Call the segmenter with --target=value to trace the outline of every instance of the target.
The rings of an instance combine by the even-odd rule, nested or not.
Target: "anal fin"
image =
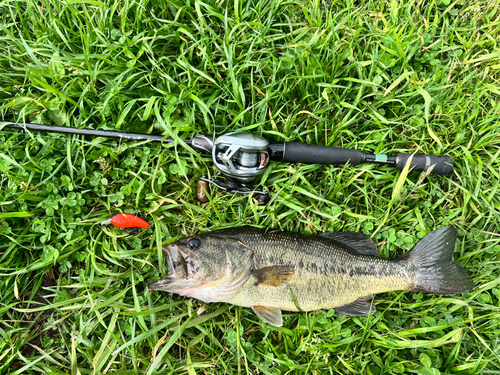
[[[257,316],[265,322],[269,324],[280,328],[283,324],[283,320],[281,310],[278,308],[269,307],[257,305],[258,306],[252,306],[252,309]]]
[[[351,303],[335,308],[335,312],[344,315],[349,315],[366,316],[372,314],[376,312],[376,308],[373,303],[372,305],[373,295],[369,295],[371,296],[362,297]]]

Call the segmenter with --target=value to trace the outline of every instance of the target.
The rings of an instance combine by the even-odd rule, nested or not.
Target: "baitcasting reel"
[[[218,188],[230,193],[249,194],[256,194],[259,204],[266,204],[269,199],[268,191],[260,188],[252,188],[252,186],[258,178],[264,174],[269,163],[269,151],[268,153],[269,142],[265,139],[250,133],[240,132],[232,132],[224,135],[215,139],[202,135],[196,135],[192,140],[192,147],[196,150],[212,153],[212,159],[215,165],[227,179],[223,182],[216,179],[209,178],[202,176],[197,185],[197,199],[202,202],[207,202],[208,198],[205,193],[209,188],[209,184],[213,184]]]

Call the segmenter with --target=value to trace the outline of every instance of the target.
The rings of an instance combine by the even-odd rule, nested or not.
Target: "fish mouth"
[[[181,250],[176,244],[172,243],[163,247],[163,252],[166,258],[169,272],[167,276],[153,283],[148,286],[150,291],[157,290],[161,290],[168,291],[174,289],[179,286],[180,283],[186,285],[198,270],[198,260],[194,254],[189,254]]]

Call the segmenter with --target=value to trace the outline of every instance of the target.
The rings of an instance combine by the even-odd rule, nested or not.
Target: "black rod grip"
[[[289,142],[285,142],[283,161],[292,162],[296,162],[308,164],[322,164],[343,165],[349,162],[352,165],[356,165],[364,162],[365,158],[365,154],[358,150],[338,148],[326,146]]]
[[[451,172],[453,168],[453,159],[448,156],[441,156],[418,154],[414,154],[410,165],[410,169],[417,171],[423,171],[429,168],[434,165],[434,168],[432,169],[432,173],[440,175],[445,175]],[[398,153],[396,157],[395,167],[401,170],[405,167],[408,160],[411,154]]]

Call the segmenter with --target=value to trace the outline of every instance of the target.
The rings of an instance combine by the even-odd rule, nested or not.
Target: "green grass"
[[[256,0],[252,1],[109,1],[4,0],[0,4],[0,119],[172,135],[177,141],[176,148],[151,144],[19,132],[5,129],[0,134],[0,373],[25,374],[47,373],[186,374],[258,373],[267,374],[407,374],[500,374],[500,123],[500,10],[498,1],[303,1]],[[158,261],[162,243],[174,237],[244,224],[307,233],[347,230],[372,234],[384,257],[400,256],[429,231],[452,223],[460,231],[455,257],[475,279],[476,289],[464,295],[439,296],[405,292],[377,295],[377,313],[370,318],[341,316],[329,311],[284,314],[284,328],[275,329],[263,323],[248,309],[212,303],[202,315],[196,313],[203,303],[149,290],[146,285],[164,273],[166,265]],[[195,202],[196,181],[203,174],[218,175],[209,158],[183,149],[180,140],[196,133],[219,134],[243,128],[274,141],[297,141],[360,149],[372,153],[420,152],[452,156],[456,164],[453,173],[444,177],[411,172],[397,182],[402,172],[384,167],[274,164],[261,183],[273,196],[267,207],[258,206],[253,198],[212,192],[208,205]],[[97,224],[117,212],[136,213],[155,225],[142,233],[130,233]]]

